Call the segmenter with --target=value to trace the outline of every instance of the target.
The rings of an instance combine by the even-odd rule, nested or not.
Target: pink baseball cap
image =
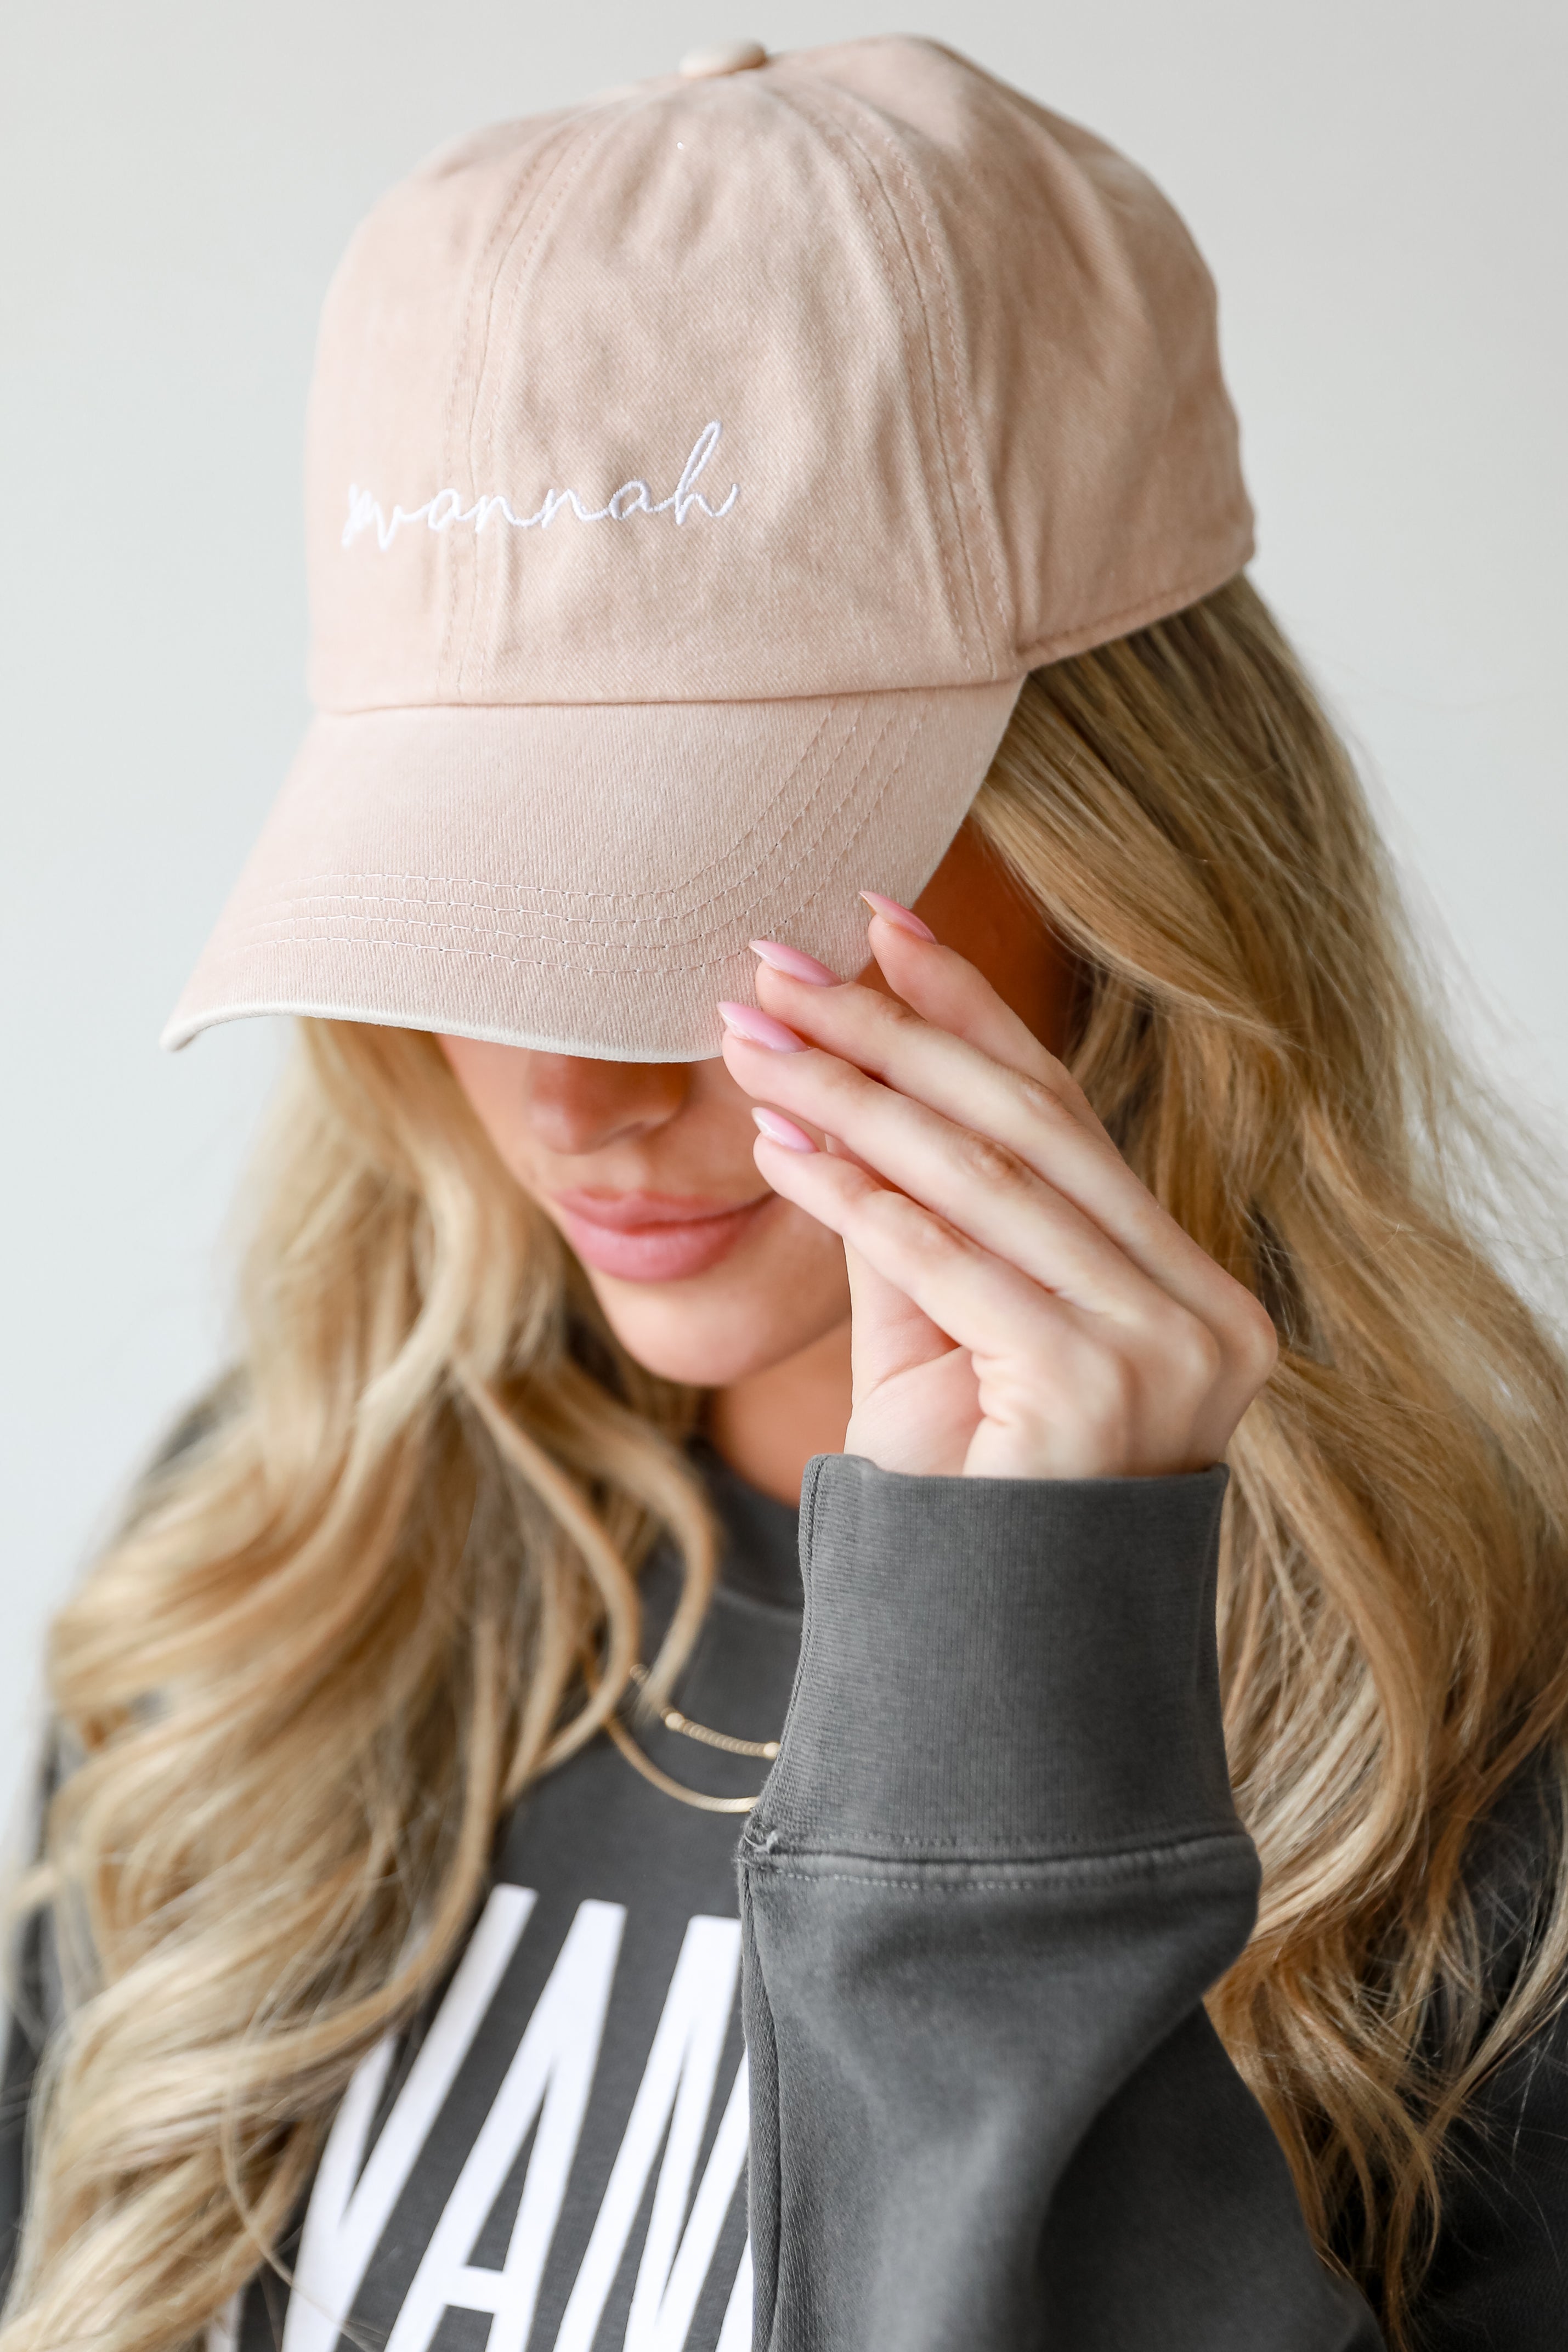
[[[864,961],[862,886],[912,902],[936,866],[984,779],[1026,672],[1178,610],[1236,573],[1252,550],[1235,420],[1219,373],[1213,286],[1182,224],[1154,185],[1113,150],[933,43],[892,37],[770,58],[753,45],[702,54],[680,73],[465,139],[390,193],[355,236],[327,299],[308,423],[307,509],[316,716],[259,840],[163,1035],[168,1046],[235,1016],[289,1012],[413,1026],[593,1056],[688,1060],[718,1051],[717,998],[749,993],[751,936],[784,937],[847,973]]]

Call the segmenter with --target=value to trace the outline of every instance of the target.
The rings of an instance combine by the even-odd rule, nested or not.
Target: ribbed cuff
[[[779,1759],[748,1828],[747,1842],[873,1858],[1048,1856],[1108,1853],[1236,1829],[1222,1737],[1215,1633],[1215,1571],[1225,1469],[1170,1477],[1067,1481],[920,1477],[885,1473],[856,1456],[819,1456],[809,1465],[802,1491],[800,1538],[807,1601],[801,1657]]]

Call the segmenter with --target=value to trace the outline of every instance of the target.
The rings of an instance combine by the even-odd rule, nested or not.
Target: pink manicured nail
[[[814,1151],[817,1148],[810,1136],[792,1121],[773,1110],[754,1107],[751,1114],[755,1123],[763,1137],[785,1149],[802,1153]]]
[[[727,1027],[744,1039],[764,1048],[783,1053],[793,1053],[806,1050],[805,1043],[789,1028],[758,1008],[724,1000],[716,1006]]]
[[[812,985],[835,986],[841,984],[839,976],[817,960],[795,947],[776,941],[753,940],[747,945],[764,964],[786,975]]]
[[[919,940],[934,943],[936,935],[916,914],[892,898],[873,891],[862,890],[859,895],[876,915],[894,927]]]

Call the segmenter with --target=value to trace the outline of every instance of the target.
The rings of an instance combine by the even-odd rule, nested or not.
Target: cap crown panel
[[[455,453],[466,446],[473,399],[473,352],[483,334],[497,256],[572,133],[573,118],[558,116],[495,128],[450,150],[384,196],[354,236],[329,289],[323,312],[308,422],[305,474],[307,544],[312,625],[311,693],[319,709],[352,709],[444,702],[455,618],[472,603],[472,531],[399,527],[383,555],[372,526],[344,546],[352,491],[377,501],[386,516],[417,506],[452,481]]]
[[[843,155],[758,75],[644,94],[579,120],[548,156],[519,155],[515,191],[476,189],[471,299],[445,309],[457,379],[474,386],[466,421],[425,353],[387,354],[350,419],[329,415],[314,461],[315,533],[319,699],[337,709],[418,701],[529,702],[727,698],[967,682],[997,673],[975,628],[933,418],[930,348],[894,221]],[[432,315],[429,233],[407,247],[371,245],[345,275],[340,337],[388,308],[384,277],[404,284],[409,325]],[[398,523],[384,547],[374,526],[340,543],[350,482],[370,490],[382,523],[449,493],[432,516]],[[679,486],[706,427],[720,426],[685,499]]]
[[[839,93],[853,95],[904,165],[904,184],[922,232],[912,247],[953,313],[954,395],[975,439],[976,465],[957,475],[965,536],[984,592],[993,562],[1010,644],[1003,660],[1013,674],[1174,608],[1187,583],[1240,566],[1249,547],[1250,514],[1239,471],[1235,420],[1218,372],[1213,285],[1183,224],[1149,177],[1101,141],[934,43],[893,37],[801,54],[786,64],[806,75],[821,65]]]

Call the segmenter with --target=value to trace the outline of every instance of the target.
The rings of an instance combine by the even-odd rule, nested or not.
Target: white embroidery
[[[626,521],[635,514],[655,515],[672,511],[679,526],[694,509],[715,520],[727,517],[738,496],[738,484],[733,484],[721,504],[713,506],[695,486],[712,456],[723,429],[717,420],[706,424],[688,456],[674,491],[655,502],[646,481],[635,477],[622,484],[601,508],[589,506],[575,488],[549,488],[536,512],[517,515],[506,496],[497,493],[480,494],[468,505],[455,488],[446,487],[412,510],[394,503],[390,518],[371,493],[351,484],[341,544],[347,549],[364,532],[373,530],[379,548],[385,552],[401,529],[422,522],[433,531],[443,531],[457,524],[471,524],[481,532],[497,515],[515,530],[547,529],[558,514],[570,508],[578,522]]]

